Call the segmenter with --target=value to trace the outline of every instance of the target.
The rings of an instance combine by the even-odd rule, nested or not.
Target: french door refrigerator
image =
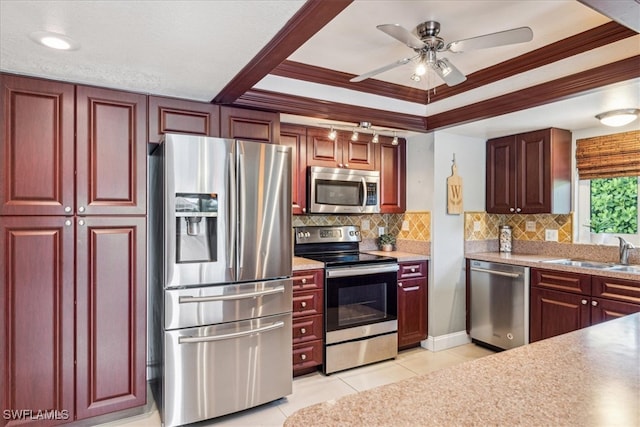
[[[149,376],[157,379],[156,398],[165,426],[181,425],[220,416],[262,404],[290,394],[292,389],[291,316],[292,305],[291,168],[290,149],[284,146],[206,137],[168,134],[150,157],[150,288],[149,303],[152,307]]]

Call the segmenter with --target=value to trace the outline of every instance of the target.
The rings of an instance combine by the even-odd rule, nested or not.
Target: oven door
[[[397,279],[398,263],[378,264],[362,266],[326,268],[325,304],[325,320],[326,344],[329,344],[397,331]]]
[[[310,213],[379,213],[379,172],[319,167],[310,167],[309,183],[310,183],[308,208]]]

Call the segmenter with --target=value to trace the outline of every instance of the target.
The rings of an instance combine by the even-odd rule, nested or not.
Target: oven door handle
[[[284,287],[278,287],[272,289],[261,291],[251,292],[239,294],[222,295],[204,296],[196,297],[198,296],[179,296],[179,304],[188,303],[211,302],[222,301],[242,299],[258,297],[272,294],[281,293],[285,291]]]
[[[384,273],[393,272],[397,272],[399,268],[398,264],[390,264],[392,265],[378,266],[370,266],[352,267],[331,269],[327,269],[326,272],[327,278],[334,278],[366,275]]]
[[[187,336],[178,338],[178,344],[210,342],[238,338],[254,334],[261,333],[281,328],[284,326],[284,322],[280,321],[273,324],[264,327],[253,329],[246,331],[227,334],[221,335],[216,335],[200,337]]]

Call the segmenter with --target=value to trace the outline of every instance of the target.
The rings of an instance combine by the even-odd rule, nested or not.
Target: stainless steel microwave
[[[366,171],[350,169],[321,167],[311,166],[309,170],[308,182],[309,188],[308,194],[309,198],[307,206],[309,213],[361,214],[366,213],[380,213],[380,173],[376,171]]]

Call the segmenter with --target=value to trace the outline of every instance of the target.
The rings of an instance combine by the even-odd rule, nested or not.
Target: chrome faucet
[[[629,250],[635,247],[629,242],[628,242],[624,239],[622,237],[616,236],[619,240],[619,260],[620,264],[626,265],[628,264]]]

